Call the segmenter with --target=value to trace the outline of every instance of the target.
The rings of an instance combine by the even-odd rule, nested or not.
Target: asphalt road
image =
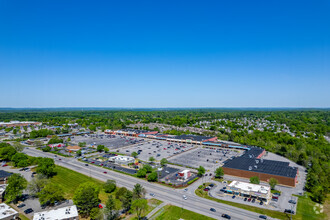
[[[85,166],[85,164],[73,158],[68,158],[57,156],[55,162],[56,164],[70,169],[94,178],[104,181],[111,179],[115,180],[118,185],[132,190],[134,186],[137,183],[141,184],[147,191],[148,196],[150,192],[155,194],[155,198],[174,205],[217,219],[222,219],[221,215],[224,213],[230,215],[234,219],[240,219],[244,220],[251,219],[258,219],[260,214],[252,212],[206,199],[201,198],[195,195],[192,191],[197,187],[196,183],[191,185],[188,190],[189,194],[187,201],[183,199],[183,195],[188,195],[181,189],[174,189],[154,183],[150,183],[144,180],[129,176],[96,166]],[[25,153],[32,156],[54,158],[54,154],[43,152],[32,148],[24,149]],[[211,212],[209,208],[215,208],[217,212]],[[106,170],[107,174],[102,173]]]

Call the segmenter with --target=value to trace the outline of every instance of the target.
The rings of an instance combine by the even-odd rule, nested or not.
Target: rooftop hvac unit
[[[257,165],[255,165],[254,166],[257,170]]]
[[[252,170],[252,166],[249,166],[248,170],[249,169],[250,172]]]
[[[258,164],[260,162],[257,160],[255,160],[256,164]]]

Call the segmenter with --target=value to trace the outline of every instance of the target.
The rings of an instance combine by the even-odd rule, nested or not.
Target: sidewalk
[[[166,205],[168,204],[165,202],[162,203],[154,209],[146,216],[148,220],[149,218],[150,220],[151,216],[152,216],[159,210]]]

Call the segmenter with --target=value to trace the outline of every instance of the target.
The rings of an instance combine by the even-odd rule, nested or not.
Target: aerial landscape
[[[330,218],[330,13],[330,2],[324,1],[110,1],[4,1],[0,2],[0,76],[1,82],[0,107],[0,220],[28,219],[39,220],[196,220],[229,219],[238,220],[266,219],[323,220]]]

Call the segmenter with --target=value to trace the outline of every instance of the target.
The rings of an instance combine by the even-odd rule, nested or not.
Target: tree
[[[137,184],[134,185],[133,192],[133,199],[139,199],[144,198],[146,191],[143,186],[137,183]]]
[[[63,143],[63,139],[61,139],[57,136],[56,135],[52,136],[53,137],[49,140],[48,144],[52,144]]]
[[[132,201],[133,195],[131,191],[127,190],[124,196],[121,197],[122,207],[125,211],[128,211],[130,209]]]
[[[46,152],[50,152],[51,151],[51,147],[47,146],[41,149],[43,150],[41,151]]]
[[[81,150],[79,150],[76,152],[76,156],[81,156],[82,154]]]
[[[102,212],[98,207],[94,207],[90,212],[90,219],[93,220],[98,220],[103,219],[102,216],[103,213]]]
[[[23,191],[27,186],[27,182],[25,178],[22,175],[14,173],[8,179],[6,190],[5,199],[9,201],[10,202],[14,201],[15,202],[18,197],[22,195]]]
[[[110,193],[114,191],[115,191],[116,187],[116,181],[114,180],[107,180],[105,184],[104,185],[104,190],[106,193]]]
[[[14,147],[13,147],[9,145],[8,146],[0,148],[0,158],[6,161],[10,161],[13,155],[15,155],[17,152]]]
[[[104,149],[104,145],[99,145],[98,144],[97,149],[98,152],[102,152]]]
[[[152,173],[148,175],[148,181],[154,182],[158,180],[158,176],[157,172],[152,172]]]
[[[146,177],[146,173],[147,173],[145,169],[139,169],[137,172],[137,177],[141,178],[145,178]]]
[[[62,187],[58,184],[52,183],[50,183],[46,185],[38,194],[39,201],[42,205],[47,203],[54,204],[56,200],[57,201],[61,201],[64,200]]]
[[[116,199],[121,199],[122,196],[126,194],[125,193],[129,190],[126,189],[128,188],[122,187],[117,190],[115,195]]]
[[[109,148],[105,147],[104,148],[104,152],[107,153],[109,152]]]
[[[155,158],[154,157],[150,157],[149,160],[152,164],[155,160]]]
[[[138,217],[138,219],[141,219],[141,215],[143,215],[144,211],[146,211],[148,207],[148,204],[146,199],[137,199],[132,202],[131,209],[136,212],[136,213]]]
[[[199,166],[198,170],[197,168],[198,172],[198,176],[203,176],[204,175],[206,171],[204,167],[203,166]]]
[[[144,163],[143,168],[146,172],[147,173],[151,173],[152,172],[152,168],[149,164],[145,164]]]
[[[166,158],[162,158],[160,162],[161,166],[164,167],[168,162]]]
[[[257,184],[261,183],[260,182],[259,177],[255,176],[254,176],[250,178],[250,183]]]
[[[35,148],[36,147],[37,148],[43,146],[43,142],[39,140],[35,140],[33,144]]]
[[[271,188],[271,189],[275,189],[275,187],[278,183],[278,180],[274,178],[270,178],[269,180],[269,184]]]
[[[37,173],[45,175],[47,177],[51,177],[55,175],[56,175],[55,166],[54,160],[50,158],[40,158],[38,162],[38,166],[36,170]]]
[[[222,178],[224,174],[223,168],[222,167],[218,167],[215,171],[215,177],[218,178]]]
[[[47,177],[41,174],[39,174],[28,184],[27,188],[30,194],[34,196],[37,196],[40,191],[50,182],[47,178]]]
[[[88,182],[86,183],[80,184],[74,194],[73,199],[74,204],[80,209],[80,213],[84,216],[87,217],[92,209],[93,208],[98,206],[99,202],[99,197],[98,199],[99,193],[99,188],[95,185],[92,183]]]
[[[26,154],[22,153],[15,153],[17,154],[13,155],[12,160],[14,164],[15,167],[25,167],[29,165],[28,158],[28,156]]]
[[[108,199],[106,203],[106,215],[108,220],[113,220],[118,218],[119,217],[119,213],[117,209],[116,211],[116,205],[115,200],[111,194],[108,198]]]
[[[79,141],[78,146],[82,148],[86,147],[86,142],[80,142]]]
[[[134,151],[135,152],[132,152],[131,156],[135,158],[139,157],[138,156],[138,153]]]
[[[19,152],[22,152],[24,148],[24,147],[21,143],[17,142],[14,142],[13,145],[14,149]]]

